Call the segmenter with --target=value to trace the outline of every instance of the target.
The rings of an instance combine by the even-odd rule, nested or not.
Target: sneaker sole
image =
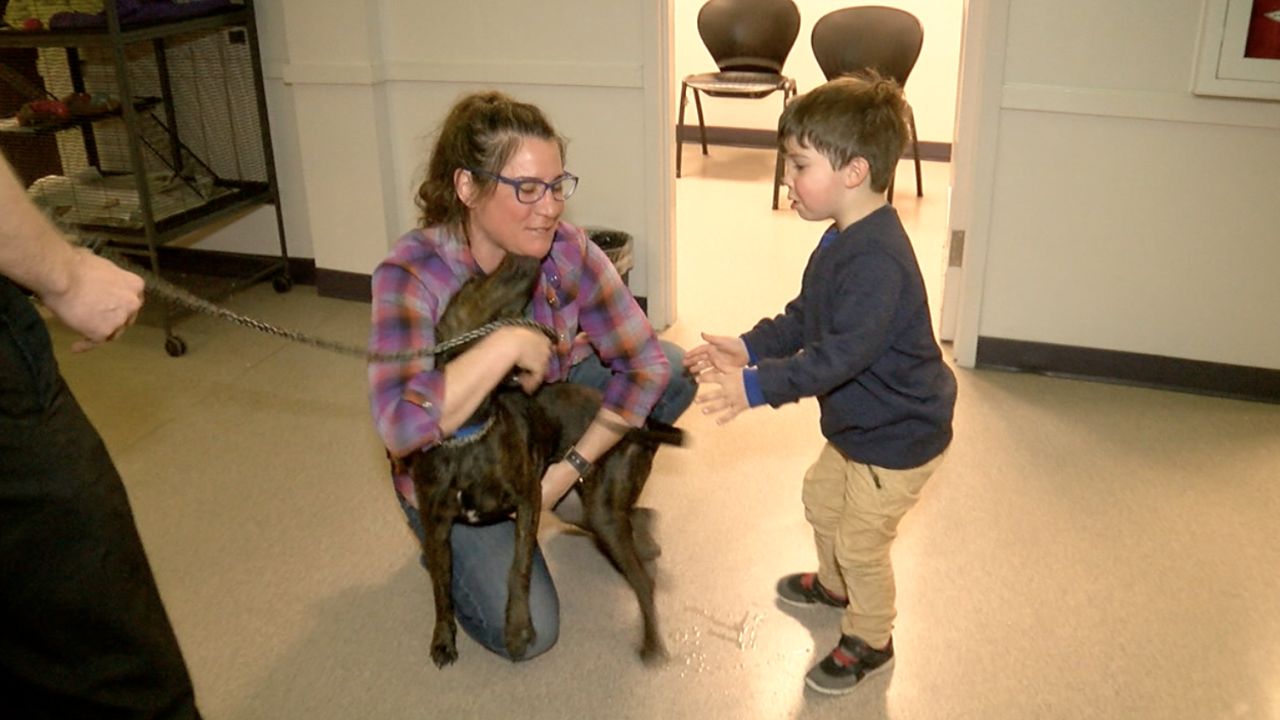
[[[806,676],[805,681],[806,686],[815,691],[823,694],[836,696],[851,693],[861,686],[869,680],[882,674],[893,667],[896,658],[891,658],[882,665],[868,672],[860,679],[855,683],[845,688],[834,688],[822,687],[814,682],[810,677]]]
[[[842,611],[848,607],[847,599],[844,604],[838,605],[824,602],[808,597],[803,597],[796,599],[785,595],[778,591],[774,591],[777,599],[791,606],[798,607],[826,607]],[[818,592],[824,592],[824,589],[818,589]]]
[[[834,610],[843,611],[848,605],[838,606],[817,601],[801,600],[796,600],[776,594],[778,600],[791,606],[809,608],[828,608]]]

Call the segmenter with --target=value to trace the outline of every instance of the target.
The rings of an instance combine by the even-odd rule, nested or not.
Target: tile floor
[[[1109,718],[1280,718],[1280,544],[1274,538],[1280,503],[1280,406],[1023,375],[961,370],[955,441],[950,455],[903,526],[895,554],[899,591],[896,668],[848,696],[830,699],[802,689],[802,674],[836,641],[837,617],[832,611],[794,612],[776,606],[772,587],[778,575],[813,566],[811,542],[799,500],[800,477],[820,446],[813,403],[751,412],[720,428],[693,411],[682,420],[694,445],[661,453],[644,502],[660,512],[659,608],[672,660],[662,669],[645,669],[635,655],[639,618],[629,589],[586,539],[558,534],[544,544],[563,604],[559,646],[534,662],[511,664],[462,639],[458,664],[439,671],[429,661],[431,590],[385,477],[385,462],[367,415],[362,362],[196,317],[178,327],[191,350],[179,360],[164,355],[160,330],[137,326],[112,345],[84,355],[61,354],[64,373],[112,450],[129,487],[137,519],[209,720],[458,718],[732,720],[823,718],[994,720]],[[769,207],[772,154],[716,147],[704,161],[690,145],[679,193],[679,321],[665,336],[690,345],[701,331],[737,333],[790,298],[820,229]],[[364,342],[368,311],[363,304],[320,298],[307,286],[279,296],[264,284],[232,299],[235,310],[352,344]],[[948,166],[927,162],[924,199],[899,192],[898,204],[937,298]],[[70,337],[58,330],[54,341],[65,351]]]

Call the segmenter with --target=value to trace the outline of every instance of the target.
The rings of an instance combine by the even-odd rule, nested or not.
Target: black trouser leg
[[[0,278],[0,705],[15,718],[111,718],[183,720],[198,718],[191,682],[144,552],[123,485],[101,439],[59,375],[45,326],[26,298]]]

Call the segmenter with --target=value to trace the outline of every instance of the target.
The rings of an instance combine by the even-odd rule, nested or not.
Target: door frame
[[[951,192],[948,215],[949,262],[945,277],[940,316],[940,338],[952,342],[953,359],[962,367],[975,366],[992,213],[1006,56],[1010,0],[966,0],[963,15],[959,87],[957,95],[957,113],[952,145]]]

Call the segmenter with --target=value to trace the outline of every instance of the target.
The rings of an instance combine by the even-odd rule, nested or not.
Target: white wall
[[[1006,54],[991,76],[1003,74],[991,142],[975,150],[995,167],[989,188],[967,193],[985,227],[985,237],[971,237],[966,258],[964,300],[978,320],[961,334],[995,337],[1280,369],[1280,209],[1273,186],[1280,164],[1280,103],[1198,97],[1191,94],[1203,0],[971,0],[972,6],[1007,16]]]
[[[569,142],[568,169],[584,178],[565,218],[580,225],[602,225],[625,230],[636,237],[636,265],[631,275],[632,289],[649,297],[651,311],[660,319],[675,303],[663,286],[649,281],[648,266],[662,263],[672,244],[671,153],[668,135],[674,115],[665,97],[671,68],[657,27],[669,4],[647,0],[603,0],[585,5],[567,0],[547,0],[534,4],[487,0],[458,4],[421,3],[414,0],[257,0],[270,85],[283,91],[272,99],[272,127],[287,138],[277,144],[282,181],[305,195],[285,212],[305,214],[311,250],[320,269],[369,274],[396,238],[416,224],[417,211],[412,202],[437,124],[457,98],[471,90],[494,87],[541,106]]]
[[[805,92],[823,83],[825,79],[814,58],[810,43],[811,28],[821,16],[833,10],[852,5],[877,4],[901,8],[918,16],[925,28],[925,38],[920,57],[906,85],[907,94],[915,112],[919,137],[923,141],[951,143],[953,134],[963,5],[957,0],[884,0],[861,3],[848,0],[794,0],[801,13],[800,33],[782,72],[796,80],[799,92]],[[714,71],[716,66],[697,33],[696,16],[706,0],[676,0],[674,18],[675,81],[671,96],[673,104],[679,101],[679,79],[689,74]],[[780,95],[751,101],[703,97],[705,121],[710,126],[774,130],[781,110]],[[697,118],[691,99],[686,112],[686,124],[696,124]]]

